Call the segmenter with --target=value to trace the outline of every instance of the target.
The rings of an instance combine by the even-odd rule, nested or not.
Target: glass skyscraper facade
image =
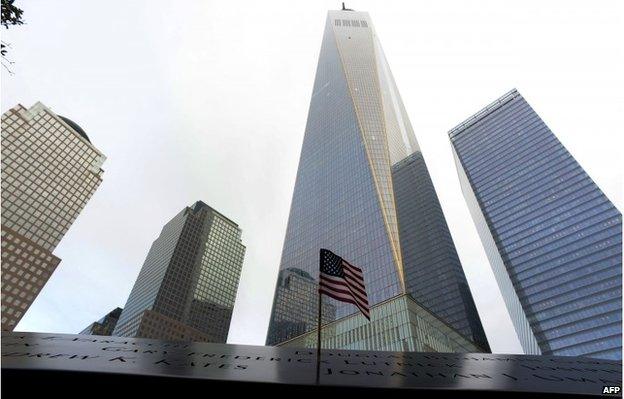
[[[317,282],[320,248],[327,248],[363,269],[369,302],[373,305],[409,294],[448,326],[488,350],[487,343],[442,213],[403,104],[368,13],[344,10],[328,12],[283,250],[267,339],[269,345],[278,344],[316,328],[318,309]],[[352,316],[357,311],[352,305],[323,298],[332,308],[323,309],[323,322],[329,322]],[[294,275],[306,277],[307,285],[285,285],[286,277]],[[420,278],[430,279],[427,289],[416,281]],[[438,243],[435,236],[447,241]]]
[[[421,151],[417,151],[392,166],[392,173],[402,252],[405,271],[406,291],[412,295],[418,302],[465,336],[488,351],[489,346],[479,319],[477,311],[453,241]]]
[[[442,321],[416,302],[410,295],[404,294],[375,305],[371,309],[371,318],[370,322],[356,313],[322,326],[321,348],[334,348],[358,350],[405,351],[457,353],[469,353],[482,352],[484,348],[476,344]],[[317,348],[317,335],[315,329],[282,343],[278,346]]]
[[[113,333],[116,336],[138,337],[174,340],[217,342],[226,342],[246,247],[241,244],[241,231],[238,225],[201,201],[197,201],[193,206],[184,209],[165,225],[160,235],[153,243]]]
[[[92,323],[87,327],[78,334],[89,335],[110,336],[113,332],[116,325],[122,312],[121,308],[117,307],[96,322]]]
[[[462,189],[524,350],[531,354],[582,356],[621,360],[621,317],[622,229],[621,214],[602,192],[520,94],[514,89],[449,132]]]
[[[106,158],[91,142],[84,130],[73,121],[57,114],[39,102],[28,108],[19,104],[2,115],[1,151],[2,165],[1,203],[2,211],[1,225],[2,261],[2,330],[13,330],[49,279],[61,260],[53,252],[101,183],[104,172],[101,168]]]

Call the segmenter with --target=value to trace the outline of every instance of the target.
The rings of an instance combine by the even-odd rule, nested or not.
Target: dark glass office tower
[[[449,132],[462,188],[523,347],[528,354],[579,355],[621,360],[621,303],[622,235],[621,214],[596,185],[519,93],[513,90]]]
[[[318,313],[308,312],[301,313],[300,308],[301,304],[311,299],[318,302],[318,281],[305,271],[298,269],[284,269],[279,272],[274,299],[273,312],[275,315],[272,321],[274,339],[276,343],[284,342],[293,337],[301,335],[309,331],[310,326],[317,323]],[[334,320],[336,310],[334,305],[328,301],[324,301],[323,306],[323,320]]]
[[[122,312],[121,308],[118,307],[113,310],[97,321],[92,323],[78,334],[89,335],[110,336],[113,332],[116,325]]]
[[[405,267],[406,290],[422,305],[452,326],[459,332],[485,349],[489,347],[453,241],[438,198],[421,151],[417,151],[392,166],[392,173],[397,214],[399,222],[400,243]]]
[[[362,268],[372,310],[370,323],[360,326],[352,315],[358,311],[351,305],[326,299],[333,307],[332,312],[323,312],[324,322],[344,320],[343,324],[332,324],[337,335],[341,329],[353,329],[351,337],[327,340],[331,346],[343,341],[345,348],[412,350],[469,347],[469,343],[421,345],[422,340],[412,328],[419,318],[410,309],[424,310],[443,322],[431,322],[441,328],[441,341],[456,340],[456,330],[466,339],[481,346],[470,351],[488,350],[487,343],[442,213],[403,104],[368,13],[343,10],[328,13],[292,202],[267,340],[267,344],[276,345],[316,328],[317,312],[316,288],[319,265],[319,248],[328,248]],[[287,290],[283,281],[295,271],[306,278],[311,289]],[[422,305],[406,306],[415,299]],[[388,309],[394,309],[395,314],[388,314]],[[387,303],[394,298],[397,304]]]
[[[197,201],[192,207],[187,207],[165,225],[160,235],[153,243],[122,313],[113,334],[117,336],[155,338],[159,339],[216,342],[226,342],[244,256],[245,248],[241,242],[241,231],[238,225],[201,201]]]

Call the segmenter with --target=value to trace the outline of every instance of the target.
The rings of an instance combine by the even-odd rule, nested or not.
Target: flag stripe
[[[352,276],[356,279],[361,281],[363,284],[363,277],[362,275],[347,268],[343,268],[345,276],[347,274],[348,274]]]
[[[326,279],[321,279],[320,284],[325,285],[330,288],[339,291],[350,294],[351,295],[365,306],[368,306],[368,302],[366,297],[358,293],[353,291],[349,286],[343,283],[334,282],[334,281]]]
[[[347,283],[358,291],[365,297],[367,296],[366,294],[365,287],[360,281],[351,276],[346,273],[345,272],[345,277],[344,279]],[[335,279],[334,281],[338,282],[342,282],[343,278],[331,276],[324,273],[324,278],[331,278]]]
[[[349,271],[346,269],[344,269],[344,273],[345,277],[349,276],[352,280],[353,281],[359,285],[364,289],[364,283],[363,278],[359,277],[358,276],[353,274]]]
[[[338,284],[343,284],[354,285],[352,284],[352,279],[350,276],[347,280],[346,276],[343,278],[332,276],[322,273],[322,277],[325,279],[330,280]],[[365,297],[366,297],[366,293],[361,284],[358,284],[358,285],[354,287],[357,288],[360,293]]]
[[[319,292],[324,293],[337,300],[350,303],[354,305],[368,317],[370,313],[368,308],[360,304],[355,300],[348,294],[342,294],[323,286],[319,290]]]
[[[320,290],[321,291],[325,293],[331,293],[334,298],[339,300],[342,301],[350,302],[351,303],[356,304],[355,301],[349,293],[344,293],[340,291],[335,290],[322,284]]]
[[[327,295],[339,301],[350,303],[354,304],[364,315],[370,321],[370,309],[367,296],[363,273],[361,269],[352,265],[340,257],[328,250],[321,249],[320,253],[321,257],[320,261],[319,286],[319,293]]]
[[[351,264],[343,259],[342,261],[347,267],[352,269],[356,272],[358,272],[361,276],[363,272],[361,269]]]
[[[337,295],[339,295],[344,298],[348,298],[352,300],[360,307],[364,308],[368,308],[368,303],[364,302],[360,299],[354,296],[352,292],[347,288],[348,289],[339,289],[330,286],[325,283],[322,283],[321,286],[327,290],[331,290],[333,292]]]
[[[327,295],[339,301],[351,303],[360,309],[365,316],[366,317],[370,320],[370,315],[369,310],[361,307],[351,298],[349,297],[344,297],[335,293],[324,288],[320,288],[319,292]]]
[[[351,274],[355,277],[363,280],[363,275],[362,273],[352,269],[345,267],[343,269],[345,273],[347,273]]]
[[[359,294],[355,293],[346,285],[333,283],[325,280],[321,280],[321,284],[327,285],[330,288],[343,291],[350,294],[351,295],[355,297],[353,298],[359,301],[364,305],[368,305],[368,303],[367,298],[363,297]]]
[[[357,295],[361,300],[367,304],[368,304],[367,297],[365,291],[359,290],[355,287],[351,287],[351,286],[346,279],[336,278],[322,273],[321,279],[322,283],[324,281],[332,283],[336,285],[343,286],[347,287],[347,288],[351,289],[355,288],[357,291],[353,294],[357,294]]]
[[[361,282],[357,280],[353,277],[346,273],[345,274],[345,280],[349,283],[353,285],[357,288],[365,295],[366,295],[364,286]]]

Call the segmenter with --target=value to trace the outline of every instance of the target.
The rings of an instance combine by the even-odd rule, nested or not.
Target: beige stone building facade
[[[82,128],[69,119],[58,115],[39,102],[28,109],[19,104],[2,115],[1,152],[1,166],[2,284],[2,330],[13,330],[39,293],[61,261],[52,253],[99,186],[102,180],[103,171],[101,167],[106,158],[91,142]]]

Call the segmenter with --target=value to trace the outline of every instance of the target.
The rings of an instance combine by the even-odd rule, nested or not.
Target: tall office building
[[[323,322],[332,324],[324,332],[323,346],[339,348],[394,350],[428,350],[489,351],[488,345],[437,197],[401,99],[368,13],[343,10],[328,13],[292,202],[267,340],[268,345],[306,341],[304,335],[316,328],[318,309],[316,292],[317,278],[319,271],[319,248],[328,248],[363,269],[369,300],[372,306],[371,323],[360,323],[355,306],[324,298],[332,307],[332,312],[323,310]],[[458,345],[427,344],[425,336],[439,335],[462,342]],[[307,285],[284,285],[285,277],[295,271],[308,280]],[[429,317],[439,321],[417,327]],[[438,330],[428,335],[421,332],[432,328]]]
[[[114,329],[117,323],[122,312],[121,308],[117,307],[103,317],[97,321],[92,323],[78,334],[85,335],[91,335],[108,336],[112,335]]]
[[[186,207],[163,227],[159,237],[153,243],[113,333],[115,336],[138,337],[172,340],[218,342],[226,342],[244,256],[245,248],[241,242],[241,231],[238,225],[201,201],[190,207]]]
[[[102,181],[104,156],[92,143],[82,128],[68,118],[57,115],[39,102],[28,109],[19,104],[2,115],[1,151],[2,161],[1,205],[2,287],[2,330],[13,330],[48,280],[61,260],[52,253]]]
[[[599,358],[621,359],[621,315],[622,229],[621,214],[602,192],[519,93],[514,89],[449,132],[462,189],[525,353],[534,354],[587,356]]]
[[[287,268],[279,272],[274,298],[273,311],[278,317],[272,320],[273,338],[275,343],[285,342],[294,336],[299,336],[308,332],[311,326],[318,322],[318,312],[301,312],[301,301],[313,300],[318,302],[318,280],[303,270]],[[336,309],[334,305],[325,300],[322,304],[323,309],[322,311],[324,320],[334,320]]]

